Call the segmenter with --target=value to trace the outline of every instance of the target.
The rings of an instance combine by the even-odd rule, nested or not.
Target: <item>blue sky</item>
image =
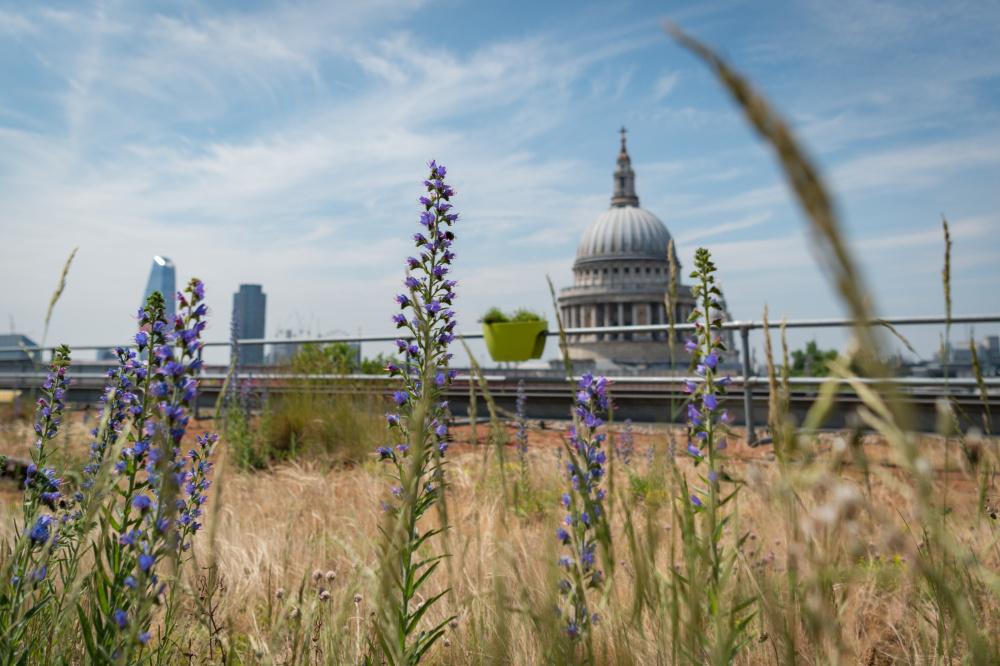
[[[667,223],[686,264],[699,244],[716,255],[733,317],[758,319],[766,302],[774,317],[836,316],[843,312],[809,254],[804,225],[767,148],[760,144],[703,66],[663,34],[666,17],[718,48],[778,104],[824,169],[882,314],[942,313],[940,214],[953,224],[955,312],[1000,311],[1000,8],[983,2],[825,2],[558,3],[377,0],[372,2],[212,3],[0,3],[0,279],[5,286],[0,311],[36,338],[62,262],[73,246],[81,247],[51,327],[50,340],[82,344],[121,339],[128,334],[154,252],[173,258],[181,275],[205,278],[217,316],[209,338],[227,338],[231,294],[240,282],[262,282],[269,298],[268,329],[384,334],[413,228],[424,163],[434,157],[449,166],[463,219],[457,240],[460,327],[467,331],[489,305],[550,310],[545,275],[567,286],[577,241],[586,225],[608,205],[620,124],[627,125],[641,203]],[[925,356],[935,347],[938,332],[913,330],[912,336]],[[836,332],[819,332],[820,341],[836,346],[842,341]]]

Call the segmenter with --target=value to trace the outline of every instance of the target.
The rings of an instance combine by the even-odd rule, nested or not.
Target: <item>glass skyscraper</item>
[[[168,258],[157,255],[153,257],[153,262],[143,297],[141,306],[145,306],[146,300],[154,291],[159,291],[165,300],[165,308],[168,320],[174,316],[176,305],[176,275],[174,263]]]
[[[265,326],[266,294],[263,293],[261,285],[253,284],[241,284],[238,291],[233,296],[233,327],[236,339],[260,339],[265,337]],[[237,361],[239,365],[262,365],[264,360],[264,345],[240,345]]]

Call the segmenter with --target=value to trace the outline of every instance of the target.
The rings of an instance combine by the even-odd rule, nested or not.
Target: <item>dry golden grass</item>
[[[843,565],[837,612],[846,663],[856,663],[882,653],[907,662],[915,640],[928,631],[920,619],[919,591],[914,587],[907,564],[919,536],[907,534],[903,522],[909,518],[908,489],[893,469],[879,468],[866,492],[861,475],[852,467],[836,478],[817,466],[802,521],[803,540],[789,548],[784,524],[776,516],[772,489],[779,484],[776,466],[760,459],[732,466],[750,482],[738,508],[741,529],[751,534],[741,557],[746,576],[781,586],[789,557],[798,557],[803,575],[808,575],[808,549]],[[228,584],[224,614],[233,636],[246,635],[257,645],[269,643],[272,650],[283,641],[262,631],[261,614],[275,588],[298,589],[314,569],[337,571],[337,583],[329,587],[331,608],[351,608],[356,592],[366,600],[373,597],[379,501],[388,486],[379,466],[369,465],[325,473],[299,466],[284,467],[268,473],[226,477],[221,494],[216,553],[219,569]],[[462,618],[436,656],[439,663],[480,663],[502,644],[512,663],[539,663],[532,613],[542,613],[554,583],[550,566],[556,559],[555,529],[561,516],[556,500],[563,487],[553,448],[538,450],[531,457],[530,496],[541,508],[529,512],[502,506],[496,471],[480,452],[461,452],[451,459],[449,506],[453,528],[450,537],[452,598],[438,613],[456,613]],[[620,492],[615,509],[618,570],[602,616],[608,619],[597,637],[604,663],[656,663],[662,644],[656,634],[667,631],[652,617],[630,624],[635,576],[622,534],[622,511],[630,512],[636,524],[661,531],[656,563],[666,576],[670,543],[678,538],[672,524],[669,486],[652,484],[647,502],[630,496],[627,472],[619,468],[616,480]],[[956,473],[948,475],[951,530],[995,572],[999,567],[996,524],[978,510],[975,479]],[[745,653],[745,664],[774,661],[765,622],[757,629],[758,644]],[[857,506],[840,507],[836,488],[842,483],[856,490]],[[366,623],[363,600],[351,622]],[[305,583],[305,597],[318,594],[320,585]],[[899,519],[889,526],[881,520],[894,514]],[[694,479],[686,459],[678,464]],[[661,441],[659,467],[666,445]]]
[[[371,630],[371,600],[376,597],[377,545],[380,503],[389,488],[384,468],[374,463],[328,470],[314,464],[289,464],[258,473],[240,473],[220,459],[208,525],[197,544],[185,584],[187,614],[177,660],[213,661],[227,654],[248,663],[358,663]],[[746,449],[733,439],[729,470],[747,482],[736,509],[739,533],[749,534],[739,557],[739,585],[779,604],[787,600],[788,568],[793,565],[809,604],[826,623],[826,647],[807,641],[799,627],[796,658],[825,661],[834,653],[842,663],[921,663],[934,652],[933,610],[910,566],[921,537],[906,527],[914,524],[910,487],[881,440],[869,435],[855,449],[841,435],[823,435],[812,459],[799,466],[790,482],[766,449]],[[532,432],[528,488],[519,490],[519,506],[504,506],[494,454],[459,443],[450,457],[448,504],[452,526],[446,543],[452,557],[439,582],[452,588],[448,601],[433,610],[440,618],[454,612],[460,618],[429,660],[434,664],[540,663],[548,636],[557,545],[553,532],[561,517],[557,501],[565,483],[558,470],[556,432]],[[636,428],[636,459],[630,469],[617,462],[614,480],[615,573],[599,610],[603,619],[595,636],[599,663],[667,663],[670,656],[669,630],[663,608],[635,615],[637,594],[661,594],[670,576],[670,549],[678,546],[669,465],[675,463],[693,484],[698,480],[687,458],[667,459],[667,429]],[[937,474],[936,494],[947,497],[949,533],[989,571],[1000,571],[997,524],[979,505],[976,477],[958,466],[954,452],[946,458],[955,471]],[[780,608],[765,604],[753,624],[754,643],[741,654],[740,663],[786,663],[777,637]],[[628,515],[640,541],[648,548],[657,573],[646,580],[639,569],[647,565],[630,550],[623,527]],[[5,427],[0,440],[3,453],[24,455],[29,433],[23,424]],[[794,484],[800,502],[798,524],[790,527],[782,517],[780,487]],[[939,470],[945,465],[944,441],[936,436],[919,439],[928,464]],[[980,617],[1000,628],[996,597],[984,593]],[[810,577],[828,577],[833,598],[811,598]],[[861,450],[872,462],[868,479],[851,459]],[[83,427],[74,423],[67,447],[79,450]],[[16,488],[9,482],[3,496],[6,514],[17,499]],[[651,443],[656,451],[651,467],[642,454]],[[217,578],[207,576],[214,561]]]

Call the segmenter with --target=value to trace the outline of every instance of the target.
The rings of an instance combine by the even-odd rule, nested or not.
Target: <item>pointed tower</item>
[[[632,168],[630,157],[627,151],[626,140],[626,129],[623,125],[620,130],[621,138],[621,146],[617,161],[617,167],[614,173],[614,191],[611,200],[612,207],[639,206],[639,200],[635,191],[635,174]]]

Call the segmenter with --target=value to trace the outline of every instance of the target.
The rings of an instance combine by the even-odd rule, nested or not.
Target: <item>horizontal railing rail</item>
[[[981,315],[955,315],[949,319],[937,316],[909,316],[876,318],[867,323],[872,326],[916,326],[953,324],[1000,323],[1000,314],[985,314]],[[399,335],[362,336],[325,336],[302,338],[258,338],[236,340],[240,346],[391,342],[407,336]],[[602,334],[670,332],[671,327],[668,323],[647,325],[632,325],[565,328],[564,334],[573,336]],[[783,325],[787,328],[842,328],[854,326],[856,321],[848,318],[815,318],[811,319],[784,320]],[[757,320],[735,320],[721,324],[725,330],[759,330],[765,328],[764,322]],[[0,353],[20,352],[28,354],[55,350],[57,346],[0,346]],[[71,345],[71,349],[91,351],[111,349],[122,343],[97,345]],[[206,341],[205,347],[229,347],[233,341]],[[483,332],[476,331],[460,334],[464,339],[483,339]],[[673,330],[681,331],[694,330],[695,324],[679,323],[673,326]],[[559,335],[559,330],[548,330],[547,335],[554,338]],[[772,328],[777,328],[783,323],[779,320],[767,324]]]
[[[398,379],[382,374],[348,374],[268,372],[255,372],[249,375],[256,380],[312,380],[396,383]],[[883,384],[907,387],[947,387],[976,388],[981,380],[973,378],[913,377],[904,377],[877,379],[859,377],[851,380],[864,384]],[[682,385],[704,381],[700,376],[617,376],[607,375],[606,380],[612,384],[671,385]],[[793,386],[818,386],[833,383],[846,383],[845,380],[834,377],[789,377],[786,381]],[[0,372],[0,379],[28,382],[35,380],[44,380],[48,374],[44,372]],[[728,377],[731,384],[740,386],[747,384],[754,386],[769,385],[769,378],[760,376],[745,377],[738,375]],[[500,383],[524,379],[524,377],[484,373],[483,378],[489,382]],[[74,373],[74,380],[105,380],[107,375],[97,372]],[[228,372],[204,372],[198,375],[200,380],[221,381],[228,377]],[[988,388],[1000,388],[1000,377],[983,377],[981,383]],[[542,376],[532,378],[536,381],[550,380],[555,383],[565,383],[566,379],[561,374],[548,377]],[[460,373],[454,378],[458,381],[469,381],[472,375]],[[572,381],[580,381],[581,375],[572,376]],[[244,378],[249,373],[241,373]]]

